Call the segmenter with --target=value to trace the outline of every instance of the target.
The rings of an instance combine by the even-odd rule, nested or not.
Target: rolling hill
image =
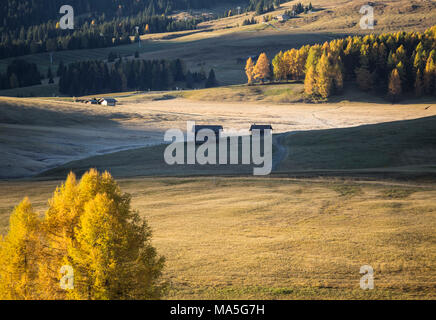
[[[271,57],[281,50],[299,47],[305,44],[322,43],[345,35],[378,33],[398,31],[423,30],[436,23],[436,2],[423,0],[407,1],[399,0],[376,3],[374,11],[376,24],[374,30],[360,30],[359,23],[361,16],[359,9],[368,2],[359,0],[351,1],[333,0],[335,1],[313,0],[314,12],[301,15],[284,23],[276,22],[262,23],[264,17],[277,15],[291,9],[296,1],[286,2],[273,12],[254,17],[259,23],[255,25],[242,26],[243,21],[254,16],[254,12],[204,22],[199,24],[196,30],[167,33],[150,34],[141,36],[143,46],[133,44],[107,48],[63,51],[56,52],[53,57],[55,67],[61,60],[65,63],[87,60],[106,60],[110,51],[125,57],[133,58],[133,54],[138,51],[142,59],[171,59],[182,58],[186,63],[188,68],[194,71],[215,69],[220,85],[244,83],[246,79],[243,71],[244,65],[240,61],[252,55],[256,55],[263,51]],[[42,73],[46,74],[50,64],[50,58],[47,52],[22,57],[27,61],[36,63]],[[39,89],[31,90],[25,88],[0,93],[9,95],[28,94],[38,95]],[[0,60],[0,71],[4,71],[13,58]],[[56,87],[52,87],[50,93],[57,94]],[[306,4],[311,1],[301,1]],[[42,91],[45,96],[48,91]]]
[[[411,179],[424,178],[432,180],[436,179],[436,116],[425,118],[346,128],[300,132],[283,133],[279,137],[279,143],[287,148],[287,154],[273,173],[302,177],[313,176],[386,177]],[[43,173],[39,177],[50,178],[59,178],[64,177],[71,171],[80,175],[87,171],[90,167],[94,167],[101,171],[107,170],[119,177],[146,176],[185,176],[208,175],[251,175],[252,166],[202,166],[196,165],[170,166],[165,163],[163,157],[166,145],[161,145],[93,157],[69,163],[52,170]],[[276,151],[272,157],[277,157]]]

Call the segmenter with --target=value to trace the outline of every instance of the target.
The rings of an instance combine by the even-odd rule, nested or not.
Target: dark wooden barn
[[[264,136],[266,130],[273,130],[272,125],[262,125],[254,124],[250,127],[250,131],[252,134],[253,130],[259,130],[260,132],[260,136]]]

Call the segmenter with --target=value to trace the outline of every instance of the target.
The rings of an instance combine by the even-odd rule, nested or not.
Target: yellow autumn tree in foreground
[[[148,226],[130,206],[130,196],[121,192],[119,186],[109,173],[100,174],[95,170],[89,170],[78,183],[75,176],[71,173],[64,184],[58,187],[49,203],[49,208],[43,218],[39,218],[26,198],[11,214],[9,234],[0,242],[0,299],[78,299],[82,300],[121,299],[157,299],[161,297],[165,288],[160,279],[165,259],[158,256],[155,249],[150,245],[151,233]],[[62,280],[68,276],[68,287],[62,286]]]
[[[0,298],[10,300],[20,299],[25,300],[34,298],[34,294],[37,290],[36,286],[37,272],[37,257],[39,250],[38,232],[39,220],[28,199],[26,197],[14,210],[10,218],[10,227],[8,235],[0,241]]]

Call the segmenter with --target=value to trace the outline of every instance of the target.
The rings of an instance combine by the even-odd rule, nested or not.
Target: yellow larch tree
[[[340,57],[339,56],[336,60],[334,65],[332,69],[332,77],[334,85],[334,88],[337,94],[343,90],[343,84],[344,86],[343,79],[343,74],[342,70]]]
[[[250,57],[247,61],[245,69],[245,72],[248,80],[248,84],[252,84],[254,79],[254,69],[255,67],[252,58]]]
[[[164,260],[158,257],[150,242],[151,233],[146,223],[141,220],[137,212],[130,210],[130,198],[119,194],[115,197],[106,193],[100,193],[86,204],[79,225],[76,229],[77,245],[70,248],[69,253],[72,265],[75,271],[75,290],[70,291],[70,296],[75,299],[101,300],[112,299],[155,299],[160,297],[162,288],[157,280],[160,275]]]
[[[330,96],[332,92],[333,83],[332,78],[332,68],[327,54],[323,53],[320,60],[316,67],[317,78],[317,82],[316,80],[318,94],[323,98],[326,98]]]
[[[70,264],[68,257],[68,247],[73,245],[75,230],[83,210],[83,206],[86,201],[83,193],[79,192],[78,185],[75,174],[70,173],[63,184],[55,190],[53,196],[49,201],[49,208],[46,213],[42,223],[42,228],[44,236],[44,249],[41,253],[42,257],[38,262],[39,266],[38,281],[40,287],[45,288],[41,299],[66,299],[67,292],[59,286],[59,282],[62,276],[60,272],[61,267]]]
[[[425,66],[423,78],[424,78],[424,88],[426,93],[429,94],[433,93],[433,92],[436,88],[435,89],[436,71],[436,62],[435,64],[436,51],[434,50],[430,52],[430,53]]]
[[[273,68],[274,76],[276,80],[283,80],[287,79],[287,67],[284,59],[284,55],[282,51],[275,56],[275,57],[272,62]]]
[[[389,95],[393,101],[396,101],[400,96],[402,92],[402,87],[400,75],[397,69],[395,68],[392,72],[389,79],[389,83],[388,87],[389,91]]]
[[[45,286],[50,294],[65,299],[154,299],[161,297],[163,287],[158,283],[164,263],[163,258],[157,256],[155,249],[150,244],[150,232],[146,223],[140,218],[138,213],[130,209],[130,195],[122,193],[118,185],[108,172],[101,174],[93,169],[83,175],[78,184],[74,175],[70,174],[65,184],[56,191],[51,201],[44,223],[46,228],[49,247],[46,261],[50,262],[44,270],[52,271],[41,275],[41,279],[45,279]],[[59,269],[64,265],[69,265],[74,269],[74,290],[59,290],[59,277],[55,278],[54,270],[59,275]]]
[[[40,250],[39,245],[39,235],[38,228],[40,222],[38,216],[32,208],[29,199],[25,198],[14,210],[10,218],[10,222],[9,231],[5,238],[0,241],[0,299],[13,300],[19,300],[38,299],[37,274],[38,269],[37,264]]]
[[[254,78],[257,80],[261,80],[263,84],[263,82],[270,76],[270,63],[266,54],[267,53],[261,53],[254,69]]]
[[[418,97],[422,96],[423,92],[423,87],[422,74],[420,69],[418,69],[416,75],[415,84],[414,82],[414,87],[415,95]]]
[[[299,70],[298,69],[298,51],[295,49],[291,49],[289,52],[289,56],[288,60],[289,60],[288,66],[289,70],[289,74],[290,74],[293,80],[298,79]]]
[[[305,66],[308,55],[309,50],[309,46],[308,45],[300,48],[297,53],[296,60],[296,79],[302,79],[304,75],[305,71]]]
[[[295,67],[294,64],[294,59],[292,50],[289,50],[285,52],[283,56],[284,65],[286,70],[286,77],[288,78],[292,78],[292,74]]]
[[[15,210],[11,217],[9,234],[0,242],[0,298],[9,299],[159,299],[166,290],[160,279],[164,264],[164,260],[151,245],[151,232],[146,222],[140,218],[139,213],[131,209],[131,200],[130,195],[122,193],[118,185],[108,172],[101,174],[93,169],[83,175],[79,183],[71,172],[64,184],[57,188],[49,203],[49,207],[44,217],[39,219],[26,198]],[[62,287],[60,281],[63,276],[60,271],[66,266],[72,270],[73,287]]]
[[[319,45],[315,45],[310,47],[306,61],[305,67],[305,71],[308,72],[309,68],[312,67],[316,68],[316,67],[321,56],[321,46]]]
[[[304,84],[304,90],[306,95],[311,96],[315,95],[317,94],[316,85],[316,79],[317,75],[314,66],[310,66],[306,73]]]

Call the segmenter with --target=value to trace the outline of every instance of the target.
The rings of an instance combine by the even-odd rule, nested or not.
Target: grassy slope
[[[423,187],[372,183],[296,181],[288,179],[252,178],[136,178],[121,181],[122,190],[132,194],[132,204],[149,222],[153,230],[153,243],[167,259],[165,278],[171,285],[168,298],[257,299],[382,299],[435,299],[435,281],[436,241],[435,234],[436,190],[434,186]],[[3,191],[0,196],[0,232],[5,233],[9,212],[27,194],[38,211],[44,212],[57,182],[0,182],[0,187]],[[364,291],[359,288],[359,267],[370,264],[375,269],[375,291]]]
[[[288,157],[280,167],[280,171],[289,172],[303,170],[312,171],[320,169],[325,170],[346,170],[376,168],[385,169],[396,167],[428,166],[428,169],[434,171],[436,167],[436,117],[428,117],[428,118],[363,126],[359,127],[305,132],[297,132],[286,137],[283,142],[288,148]]]
[[[296,174],[327,174],[335,175],[342,172],[351,175],[360,173],[375,176],[383,175],[389,172],[394,172],[412,176],[417,175],[425,175],[429,178],[436,173],[436,116],[427,118],[348,128],[292,133],[285,137],[281,143],[289,148],[287,156],[278,168],[277,173]],[[124,151],[112,154],[94,157],[68,163],[58,168],[45,172],[41,177],[63,177],[71,170],[77,173],[82,173],[91,167],[95,167],[100,170],[108,170],[118,177],[124,177],[158,175],[170,176],[193,175],[251,174],[251,166],[169,166],[165,164],[163,157],[165,146],[155,146],[146,148]]]
[[[301,101],[304,99],[302,83],[297,82],[295,83],[288,83],[250,86],[244,85],[239,85],[206,89],[202,90],[197,90],[185,91],[180,94],[185,98],[194,100],[205,101],[236,102],[261,102],[284,103],[292,103]]]
[[[11,97],[51,97],[59,95],[59,89],[57,84],[43,84],[39,85],[32,86],[5,90],[0,90],[0,96]]]
[[[258,54],[263,50],[270,56],[282,50],[307,44],[320,43],[345,34],[363,34],[371,32],[377,33],[404,30],[422,30],[436,23],[436,4],[428,1],[385,1],[381,4],[377,4],[375,10],[375,17],[378,23],[373,31],[360,31],[359,24],[361,16],[359,12],[360,7],[368,2],[359,0],[354,1],[334,0],[313,0],[315,8],[322,9],[310,14],[301,16],[285,23],[272,22],[273,27],[263,24],[241,27],[242,21],[253,15],[252,13],[206,22],[200,25],[199,30],[160,34],[155,34],[143,36],[143,43],[140,49],[137,44],[120,46],[115,48],[106,48],[86,50],[63,51],[54,53],[54,64],[57,65],[61,59],[66,63],[83,60],[96,59],[106,59],[109,52],[113,51],[124,56],[132,56],[135,51],[139,51],[142,58],[149,59],[164,58],[168,59],[181,58],[186,61],[189,68],[193,70],[198,70],[202,68],[207,71],[211,68],[216,69],[217,77],[220,82],[225,85],[242,83],[246,81],[243,70],[244,66],[237,63],[236,59]],[[47,73],[50,59],[48,54],[38,54],[21,57],[37,64],[43,74]],[[47,91],[36,88],[31,90],[17,91],[17,93],[26,94],[33,93],[39,95],[46,95]],[[275,15],[291,8],[294,3],[290,2],[285,4],[275,12],[267,15]],[[2,59],[0,63],[0,71],[4,71],[11,59]],[[0,95],[12,93],[0,91]],[[310,1],[301,1],[307,5]],[[263,17],[256,17],[261,22]]]
[[[82,174],[87,171],[90,167],[94,167],[102,171],[106,170],[111,172],[114,176],[123,177],[148,176],[175,176],[177,177],[194,175],[248,175],[252,174],[252,166],[233,165],[229,166],[215,166],[209,165],[205,166],[195,165],[179,165],[171,166],[166,164],[164,160],[165,145],[160,145],[151,147],[129,150],[106,155],[98,156],[71,162],[59,167],[46,171],[37,177],[44,179],[49,178],[63,178],[68,172],[72,171],[78,174]]]

